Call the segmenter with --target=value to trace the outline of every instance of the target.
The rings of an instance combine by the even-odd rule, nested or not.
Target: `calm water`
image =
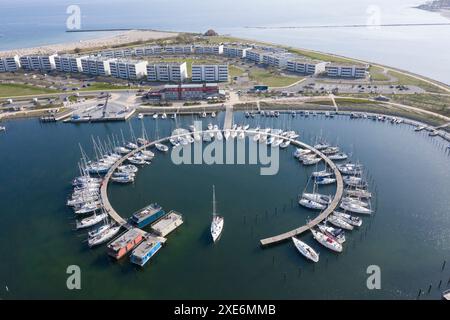
[[[278,119],[250,119],[251,125],[288,126],[299,131],[304,142],[312,143],[320,133],[341,147],[366,166],[372,190],[376,190],[376,215],[364,218],[363,228],[348,234],[344,254],[336,255],[319,246],[308,233],[300,238],[321,252],[321,261],[314,266],[301,257],[290,242],[265,249],[259,247],[259,239],[298,227],[315,214],[297,206],[294,199],[305,186],[312,168],[301,167],[292,156],[293,147],[280,153],[280,172],[274,176],[259,176],[259,165],[173,165],[169,156],[158,153],[152,164],[140,170],[135,184],[127,186],[112,185],[109,192],[112,204],[124,217],[151,202],[158,202],[167,210],[174,209],[184,214],[185,224],[168,237],[168,243],[143,269],[138,269],[126,259],[116,263],[108,258],[104,246],[90,250],[85,242],[86,232],[75,232],[73,214],[64,204],[70,189],[70,181],[77,173],[76,165],[79,158],[78,142],[89,152],[91,135],[103,137],[123,131],[129,136],[128,123],[110,123],[90,125],[54,124],[41,124],[36,120],[21,120],[6,122],[8,133],[0,135],[0,202],[1,206],[0,257],[0,298],[122,298],[153,299],[176,298],[189,299],[250,298],[287,299],[318,298],[415,299],[420,287],[424,292],[432,282],[433,290],[423,298],[440,298],[440,291],[435,288],[441,279],[444,287],[450,276],[450,197],[450,155],[442,141],[414,131],[409,126],[343,118],[327,119],[323,117],[295,118],[283,116]],[[211,218],[211,186],[215,183],[219,212],[225,216],[225,229],[220,242],[215,245],[210,244],[208,231]],[[82,291],[66,290],[66,267],[75,264],[82,269]],[[366,268],[370,265],[380,265],[382,274],[382,290],[366,290]],[[175,126],[172,120],[159,120],[158,124],[160,135],[165,135]],[[156,121],[147,118],[143,121],[149,134],[154,135]],[[187,116],[180,120],[184,128],[193,121],[193,117]],[[141,121],[133,119],[132,124],[136,133],[140,132]],[[235,113],[235,122],[244,122],[243,116]],[[444,259],[448,262],[445,270],[440,272]],[[222,113],[216,121],[220,124],[224,118]],[[323,191],[332,194],[333,186]]]
[[[80,6],[82,16],[81,23],[83,28],[151,28],[165,30],[203,32],[211,27],[222,33],[268,41],[293,46],[330,52],[381,63],[409,70],[450,84],[449,68],[450,60],[449,50],[450,26],[404,27],[384,27],[376,29],[360,28],[264,30],[246,29],[245,26],[283,26],[365,24],[374,12],[379,18],[374,19],[382,24],[403,23],[441,23],[450,21],[439,14],[411,8],[426,1],[420,0],[343,0],[338,2],[333,0],[306,0],[301,2],[294,0],[272,0],[266,1],[252,0],[227,2],[216,0],[209,1],[199,0],[132,0],[126,1],[112,0],[102,0],[94,1],[80,0],[75,3]],[[99,34],[85,33],[81,34],[65,33],[67,15],[66,8],[75,2],[69,0],[3,0],[0,4],[2,15],[0,23],[0,50],[75,41],[99,36]]]

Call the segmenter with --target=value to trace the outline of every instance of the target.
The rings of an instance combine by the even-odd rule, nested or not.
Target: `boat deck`
[[[177,212],[172,210],[165,216],[160,219],[160,220],[153,224],[151,228],[154,233],[160,236],[164,237],[173,231],[177,228],[182,224],[183,224],[183,219],[181,214]]]

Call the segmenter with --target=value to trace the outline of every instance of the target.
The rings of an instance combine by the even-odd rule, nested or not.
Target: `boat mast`
[[[213,184],[213,214],[215,217],[216,213],[216,206],[215,191],[215,187]]]

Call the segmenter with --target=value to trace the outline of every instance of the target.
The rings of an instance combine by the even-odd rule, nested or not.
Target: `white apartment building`
[[[192,54],[193,52],[193,46],[191,45],[175,45],[173,46],[168,46],[164,47],[164,53],[169,54]]]
[[[125,79],[129,79],[133,80],[142,78],[147,75],[147,61],[139,61],[124,59],[115,59],[109,61],[109,67],[111,76],[118,78]]]
[[[178,63],[175,62],[171,63],[149,63],[147,66],[147,81],[173,82],[183,82],[188,77],[187,70],[187,66],[186,62]]]
[[[87,56],[81,57],[82,56],[68,55],[63,55],[59,56],[56,56],[54,60],[55,60],[55,69],[60,72],[64,72],[75,73],[82,72],[82,66],[81,59],[86,57]]]
[[[139,47],[134,49],[134,55],[137,56],[144,56],[157,55],[162,53],[163,52],[163,48],[160,46],[150,46],[148,47]]]
[[[111,75],[109,62],[115,60],[107,57],[88,56],[86,57],[81,58],[82,70],[83,73],[92,75],[97,76],[107,76]]]
[[[193,82],[229,82],[229,71],[228,64],[221,64],[219,65],[192,65],[192,73],[191,77]]]
[[[39,55],[21,56],[20,59],[20,64],[24,70],[30,70],[49,71],[55,69],[55,58],[58,54],[54,54],[52,55]]]
[[[303,74],[308,75],[318,74],[324,72],[325,72],[325,68],[327,64],[327,62],[320,61],[316,60],[304,59],[297,58],[295,59],[289,59],[287,62],[286,69],[289,71]]]
[[[263,59],[263,54],[266,54],[263,51],[255,49],[251,49],[246,51],[246,59],[252,61],[256,63],[262,63]]]
[[[197,54],[214,54],[216,55],[223,54],[224,45],[195,45],[194,48],[194,52]]]
[[[347,64],[339,63],[341,64],[335,63],[334,63],[327,65],[325,68],[327,75],[327,76],[332,77],[355,78],[365,78],[368,67],[367,65]]]
[[[123,58],[130,57],[134,54],[134,50],[129,48],[126,48],[124,49],[109,50],[103,51],[99,54],[103,57],[112,58]]]
[[[224,46],[223,49],[223,54],[226,56],[233,58],[245,58],[246,56],[247,51],[251,49],[250,47],[229,46],[228,46]]]
[[[289,59],[293,59],[295,57],[293,54],[285,52],[265,52],[267,53],[262,53],[262,64],[273,67],[281,69],[285,69],[287,67],[287,63]]]
[[[12,72],[17,71],[20,67],[20,59],[18,55],[16,55],[12,57],[6,57],[0,58],[0,72]]]

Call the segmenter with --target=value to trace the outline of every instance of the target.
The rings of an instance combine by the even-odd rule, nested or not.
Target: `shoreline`
[[[67,52],[79,49],[82,51],[88,51],[103,47],[124,46],[127,44],[134,43],[141,41],[143,42],[168,38],[171,37],[175,37],[180,34],[177,32],[164,31],[148,30],[130,30],[128,31],[110,31],[113,32],[117,32],[116,34],[84,40],[80,40],[76,42],[71,42],[45,45],[36,47],[5,50],[0,51],[0,57],[8,57],[16,55],[49,54],[60,52]]]

